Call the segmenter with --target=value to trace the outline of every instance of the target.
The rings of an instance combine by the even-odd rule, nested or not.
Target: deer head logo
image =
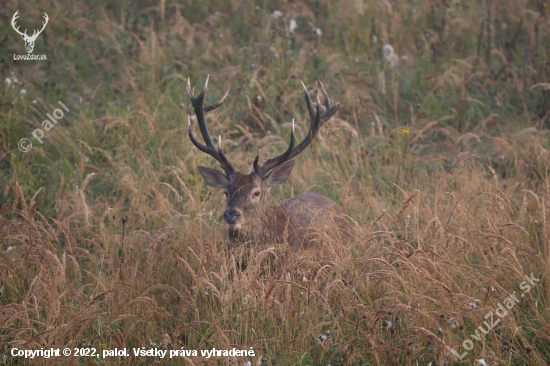
[[[27,36],[27,29],[23,32],[19,31],[19,26],[17,26],[16,21],[18,17],[18,11],[16,11],[12,18],[11,24],[14,30],[21,36],[25,43],[25,46],[27,53],[32,53],[37,38],[42,32],[45,28],[47,24],[49,19],[47,14],[44,15],[45,22],[43,22],[43,26],[40,31],[34,30],[32,36]]]

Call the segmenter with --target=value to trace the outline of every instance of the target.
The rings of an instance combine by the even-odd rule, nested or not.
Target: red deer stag
[[[321,115],[319,98],[316,93],[317,106],[314,108],[307,89],[302,82],[307,108],[311,119],[310,129],[304,140],[295,147],[294,121],[289,146],[285,152],[260,164],[260,149],[253,163],[254,171],[247,175],[237,171],[223,153],[219,142],[217,149],[211,138],[205,122],[204,114],[220,106],[228,95],[229,89],[218,102],[208,106],[203,106],[208,81],[207,77],[203,90],[195,98],[188,79],[187,88],[205,145],[197,141],[191,130],[190,118],[188,116],[188,134],[191,141],[198,149],[211,156],[218,161],[225,174],[217,170],[198,166],[199,171],[206,183],[211,187],[224,189],[227,205],[223,216],[229,230],[229,236],[232,241],[255,243],[271,240],[279,243],[286,242],[293,248],[305,248],[318,247],[325,237],[343,241],[347,236],[347,223],[339,206],[327,197],[314,193],[301,194],[286,201],[276,209],[269,206],[269,192],[271,187],[284,183],[289,177],[296,161],[291,160],[307,148],[313,140],[321,125],[321,121],[326,122],[331,118],[340,105],[332,106],[323,85],[317,81],[325,101],[326,111]]]

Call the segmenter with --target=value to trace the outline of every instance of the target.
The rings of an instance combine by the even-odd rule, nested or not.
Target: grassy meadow
[[[550,365],[550,2],[546,0],[321,0],[300,2],[261,0],[56,1],[6,2],[0,10],[0,298],[0,365],[377,365]],[[194,148],[187,136],[187,116],[193,113],[185,88],[188,76],[197,94],[210,74],[207,102],[215,102],[231,87],[226,103],[206,116],[212,136],[222,135],[223,150],[239,171],[249,173],[258,148],[271,157],[287,148],[293,117],[300,140],[310,127],[300,81],[313,91],[319,78],[333,101],[342,105],[308,149],[298,157],[290,181],[271,190],[273,206],[300,193],[318,192],[336,201],[349,217],[352,245],[336,247],[330,259],[313,252],[291,253],[272,243],[250,248],[230,247],[222,215],[226,205],[222,191],[205,186],[196,166],[216,167],[215,160]],[[11,356],[11,349],[53,348],[129,349],[130,357],[62,357],[26,359]],[[48,55],[45,61],[14,60],[14,54],[26,54],[23,41],[9,24],[17,9],[20,29],[40,28],[44,11],[50,18],[32,53]],[[42,145],[30,134],[59,107],[58,100],[70,110],[44,136]],[[199,357],[133,357],[132,348],[199,351]],[[200,350],[254,349],[254,357],[200,357]],[[518,300],[490,331],[490,317],[514,293]],[[246,271],[237,271],[235,259],[244,253],[250,258]],[[21,138],[28,138],[34,146],[26,153],[17,148]],[[527,291],[520,287],[532,273],[539,280]]]

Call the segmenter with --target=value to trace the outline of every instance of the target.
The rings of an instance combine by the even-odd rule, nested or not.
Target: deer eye
[[[261,193],[260,191],[257,191],[253,193],[254,197],[259,197]]]

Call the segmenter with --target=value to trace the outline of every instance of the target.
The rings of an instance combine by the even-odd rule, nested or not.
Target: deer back
[[[278,226],[287,226],[288,235],[287,240],[291,247],[307,249],[314,247],[321,247],[334,241],[341,243],[345,243],[349,241],[348,224],[340,207],[330,199],[322,195],[314,193],[305,193],[288,200],[279,206],[278,210],[285,214],[279,215]]]

